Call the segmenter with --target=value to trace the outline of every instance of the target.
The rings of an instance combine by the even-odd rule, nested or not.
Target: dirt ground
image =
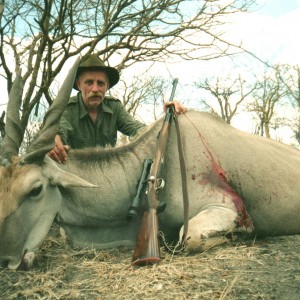
[[[10,271],[6,269],[0,269],[0,299],[126,299],[262,299],[300,299],[300,236],[266,238],[259,240],[234,241],[204,253],[189,256],[185,255],[173,256],[162,250],[161,254],[163,259],[158,265],[143,267],[132,267],[130,263],[133,249],[125,248],[103,251],[89,250],[75,250],[66,245],[59,235],[57,227],[53,226],[49,235],[43,246],[37,253],[36,261],[32,271]]]

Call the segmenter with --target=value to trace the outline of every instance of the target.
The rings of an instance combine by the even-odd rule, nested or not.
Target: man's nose
[[[94,84],[93,82],[92,88],[93,93],[94,92],[98,92],[99,90],[99,86],[96,82]]]

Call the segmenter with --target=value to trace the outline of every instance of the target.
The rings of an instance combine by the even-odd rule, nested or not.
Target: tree
[[[288,92],[280,79],[279,72],[277,66],[274,70],[270,68],[269,73],[265,72],[262,79],[258,79],[256,83],[257,88],[253,94],[253,100],[248,106],[248,111],[253,112],[258,116],[259,122],[256,133],[262,136],[267,136],[265,137],[270,138],[270,128],[272,127],[275,129],[282,125],[283,121],[282,118],[278,117],[276,119],[276,108],[281,104],[283,104],[284,98]]]
[[[233,53],[234,46],[224,40],[221,29],[226,17],[238,12],[246,12],[256,0],[235,0],[228,1],[220,0],[203,0],[199,1],[177,0],[154,0],[150,1],[132,0],[27,0],[0,0],[0,74],[6,78],[9,93],[14,75],[22,67],[23,98],[21,125],[24,131],[31,112],[38,109],[39,102],[44,99],[50,106],[52,102],[51,85],[69,58],[82,54],[96,53],[100,55],[104,61],[117,67],[120,71],[136,62],[147,61],[164,61],[168,58],[193,59],[210,59]]]
[[[248,85],[244,79],[243,80],[240,74],[237,78],[232,80],[229,75],[226,79],[217,78],[216,80],[212,79],[206,79],[202,81],[195,83],[196,87],[208,91],[214,98],[211,100],[206,100],[202,99],[201,102],[204,106],[207,109],[214,114],[218,115],[226,122],[230,125],[232,119],[238,112],[240,105],[246,101],[256,88],[256,85]]]
[[[289,125],[292,129],[295,135],[295,138],[300,146],[300,67],[297,65],[279,65],[277,67],[279,71],[280,80],[285,87],[287,91],[287,96],[290,100],[292,106],[296,111],[296,116],[292,118]]]
[[[300,110],[300,67],[297,65],[292,66],[288,65],[278,65],[277,67],[280,80],[285,87],[287,91],[287,96],[291,99],[291,103],[295,106]]]
[[[141,110],[140,111],[139,115],[142,116],[142,121],[146,123],[150,120],[152,121],[157,119],[157,109],[162,110],[162,105],[164,101],[165,92],[168,88],[169,84],[167,80],[161,77],[157,76],[146,76],[142,79],[138,76],[134,76],[130,84],[129,85],[127,81],[121,80],[119,84],[119,88],[116,94],[117,98],[122,101],[127,111],[133,116],[137,116],[137,110]],[[153,106],[153,114],[149,117],[149,110],[145,110],[147,106]],[[122,135],[121,137],[121,141],[124,145],[128,140],[126,136]]]
[[[164,98],[165,92],[169,84],[166,79],[159,76],[152,76],[143,78],[143,80],[138,76],[134,76],[129,85],[125,80],[121,80],[119,85],[119,89],[116,94],[118,98],[122,101],[127,110],[131,115],[135,116],[137,111],[141,106],[149,104],[153,106],[153,115],[151,119],[157,120],[157,108],[161,109]]]

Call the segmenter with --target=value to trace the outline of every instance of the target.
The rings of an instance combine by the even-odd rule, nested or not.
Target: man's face
[[[109,81],[107,76],[105,72],[97,71],[84,71],[79,77],[77,81],[77,87],[81,92],[83,101],[88,111],[94,111],[98,110],[98,107],[103,100],[106,92],[109,87]]]

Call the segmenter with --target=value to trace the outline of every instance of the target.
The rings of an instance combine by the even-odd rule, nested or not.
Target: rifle
[[[172,106],[167,108],[167,110],[163,124],[159,134],[156,148],[155,157],[152,163],[147,181],[148,210],[144,213],[139,232],[137,236],[136,244],[132,259],[132,265],[145,265],[158,263],[160,260],[160,253],[158,237],[158,223],[157,210],[159,203],[157,195],[158,194],[158,190],[164,186],[164,181],[161,177],[163,166],[164,156],[170,128],[170,123],[174,114],[174,107]],[[178,80],[177,77],[173,82],[172,92],[170,98],[170,102],[173,100]]]

